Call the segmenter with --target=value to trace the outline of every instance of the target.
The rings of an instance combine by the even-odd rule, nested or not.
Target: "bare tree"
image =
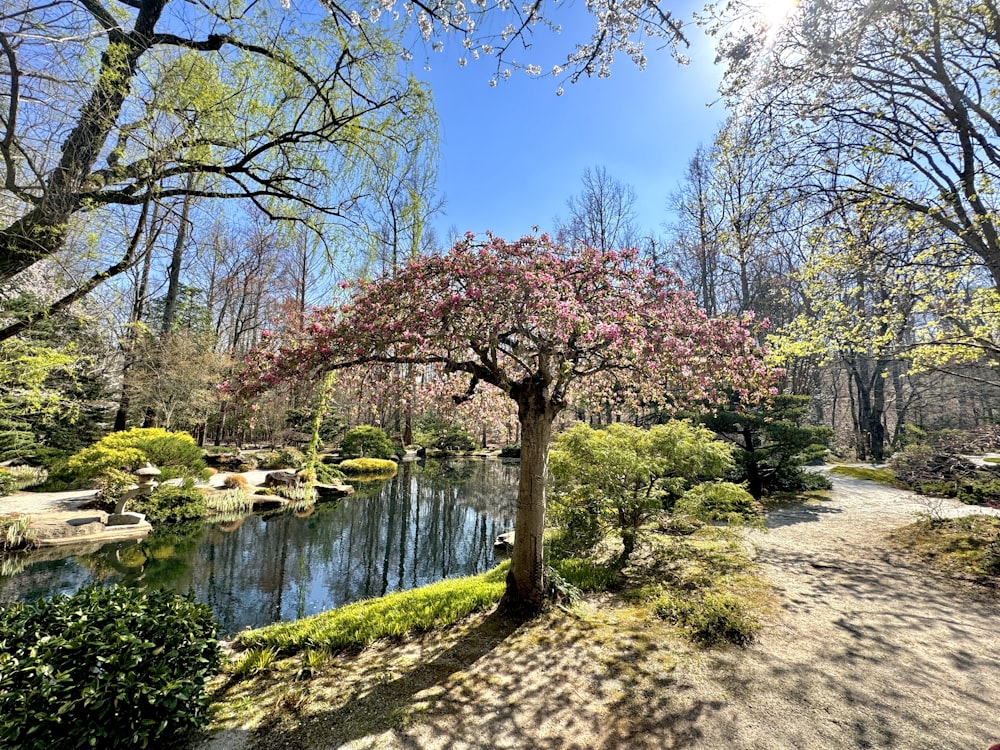
[[[563,223],[556,220],[558,237],[567,244],[588,246],[603,250],[619,249],[639,246],[639,237],[635,224],[637,198],[633,187],[610,176],[604,167],[587,168],[583,171],[581,192],[567,199],[568,219]]]

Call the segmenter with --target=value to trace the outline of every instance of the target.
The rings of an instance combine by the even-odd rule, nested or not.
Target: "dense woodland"
[[[392,275],[413,257],[442,252],[458,240],[431,230],[443,207],[435,188],[437,128],[432,93],[412,80],[398,52],[412,32],[391,22],[353,26],[336,15],[297,27],[282,8],[256,7],[228,16],[218,8],[142,0],[109,8],[94,2],[39,3],[3,11],[0,39],[2,50],[3,261],[0,265],[0,459],[32,460],[79,448],[107,431],[139,425],[190,431],[205,443],[281,443],[306,441],[317,392],[305,381],[257,404],[239,403],[220,385],[269,332],[295,331],[313,305],[336,303],[347,294],[338,285],[357,277]],[[993,4],[950,1],[875,9],[864,2],[806,3],[779,30],[767,29],[733,7],[719,7],[701,19],[719,38],[730,118],[693,154],[682,182],[664,200],[663,226],[637,226],[634,191],[598,164],[584,172],[579,193],[566,198],[566,214],[547,229],[565,245],[606,250],[634,247],[660,272],[676,271],[710,316],[752,314],[769,324],[757,333],[785,374],[780,390],[809,398],[809,422],[833,429],[836,454],[878,460],[921,433],[994,424],[998,405],[1000,230],[996,220],[998,10]],[[381,365],[337,377],[322,428],[329,440],[355,424],[375,423],[406,444],[461,429],[480,445],[518,442],[517,420],[504,400],[455,407],[446,387],[412,368]],[[589,422],[656,421],[656,416],[590,403],[572,414]],[[582,55],[564,75],[600,72],[601,57]]]

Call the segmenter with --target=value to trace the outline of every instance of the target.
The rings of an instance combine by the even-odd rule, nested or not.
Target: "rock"
[[[514,545],[515,531],[509,531],[499,535],[494,542],[494,549],[506,551],[512,550]]]
[[[338,499],[354,493],[354,487],[348,484],[338,485],[316,483],[314,486],[317,496],[317,500]]]
[[[264,487],[297,487],[300,483],[300,478],[294,472],[283,470],[279,470],[268,473],[264,481]]]
[[[109,514],[105,523],[108,526],[120,526],[140,524],[145,520],[145,515],[141,513],[131,512],[122,512]]]

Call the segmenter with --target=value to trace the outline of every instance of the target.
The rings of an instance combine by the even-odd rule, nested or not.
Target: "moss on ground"
[[[877,482],[898,487],[904,486],[896,478],[893,472],[888,469],[879,469],[866,467],[846,466],[834,466],[830,468],[830,473],[858,479]]]
[[[1000,586],[1000,518],[980,515],[971,515],[966,517],[947,519],[925,519],[896,530],[890,537],[896,544],[954,575],[970,578],[996,586]]]

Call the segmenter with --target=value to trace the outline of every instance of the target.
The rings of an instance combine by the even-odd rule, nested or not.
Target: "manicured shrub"
[[[156,488],[150,495],[136,498],[126,508],[146,514],[148,520],[153,523],[174,523],[206,517],[208,510],[204,493],[188,479],[182,486],[162,485]]]
[[[369,425],[361,425],[348,431],[341,442],[341,453],[347,456],[364,458],[387,459],[394,455],[395,449],[385,432],[380,428]]]
[[[339,465],[339,469],[345,474],[350,475],[377,475],[381,476],[386,475],[390,476],[396,473],[398,467],[395,461],[382,459],[370,458],[359,458],[342,461]]]
[[[115,586],[107,589],[87,587],[73,596],[61,596],[26,604],[9,604],[0,613],[0,746],[27,750],[164,747],[207,722],[205,681],[218,670],[220,659],[215,623],[208,607],[185,597],[161,590],[144,591]]]
[[[158,428],[134,428],[130,430],[109,434],[93,445],[74,454],[60,473],[60,480],[76,483],[80,486],[93,484],[98,478],[116,470],[131,473],[148,462],[161,471],[160,481],[176,477],[198,477],[205,469],[202,451],[188,433],[171,432]]]
[[[246,478],[238,474],[227,474],[223,480],[223,486],[227,489],[240,489],[246,491],[249,487],[249,483]]]

